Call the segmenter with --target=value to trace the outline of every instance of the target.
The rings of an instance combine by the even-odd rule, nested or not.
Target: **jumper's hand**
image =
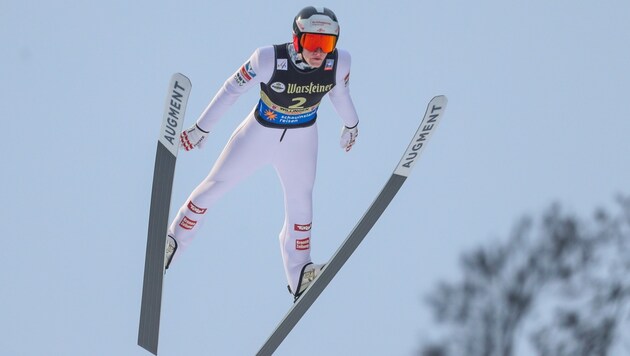
[[[355,127],[349,128],[345,126],[344,126],[342,130],[340,142],[340,146],[347,152],[350,150],[355,143],[355,141],[358,136],[358,125],[353,126]]]
[[[187,130],[181,133],[180,138],[181,146],[187,151],[191,151],[194,147],[203,148],[205,141],[204,141],[208,133],[200,128],[197,123]]]

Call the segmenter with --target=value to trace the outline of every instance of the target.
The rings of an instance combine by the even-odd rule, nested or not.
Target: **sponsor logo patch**
[[[205,214],[205,213],[207,210],[207,208],[202,208],[198,207],[190,201],[189,200],[188,206],[187,204],[188,209],[194,213],[199,214]]]
[[[190,230],[196,225],[197,221],[187,218],[189,217],[185,217],[180,221],[179,226],[183,228],[183,229]]]
[[[301,239],[297,239],[296,242],[296,250],[306,250],[310,249],[310,237],[306,237],[308,238]]]
[[[279,58],[281,59],[277,59],[277,64],[276,69],[285,71],[288,70],[288,60],[285,58]]]
[[[326,61],[324,70],[327,71],[329,71],[333,69],[334,65],[334,59],[327,59]]]
[[[302,232],[306,231],[310,231],[311,229],[311,225],[310,223],[305,225],[295,224],[294,226],[294,230],[297,231],[302,231]]]
[[[248,61],[249,62],[245,63],[241,69],[241,71],[246,79],[249,80],[250,80],[255,77],[256,77],[256,74],[252,67],[250,62]]]
[[[277,118],[277,114],[273,111],[271,109],[267,109],[264,113],[265,119],[266,117],[269,121],[273,121]]]
[[[288,83],[287,92],[289,94],[308,94],[325,93],[331,90],[334,84],[323,85],[312,82],[307,85],[300,85],[293,83]]]
[[[235,75],[234,78],[238,85],[242,86],[246,84],[256,76],[256,74],[252,67],[250,62],[249,61],[243,65]]]
[[[285,91],[286,89],[286,87],[284,83],[279,82],[275,82],[270,85],[271,89],[278,93],[281,93]]]
[[[236,81],[239,86],[244,86],[247,82],[242,76],[242,75],[239,70],[239,72],[235,74],[234,79]]]

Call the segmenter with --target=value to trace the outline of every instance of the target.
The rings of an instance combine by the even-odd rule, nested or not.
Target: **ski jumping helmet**
[[[293,42],[296,52],[301,53],[304,48],[314,52],[319,47],[325,52],[329,53],[333,51],[336,45],[339,34],[339,25],[336,16],[332,10],[324,7],[317,7],[309,6],[301,10],[294,19],[293,24]]]

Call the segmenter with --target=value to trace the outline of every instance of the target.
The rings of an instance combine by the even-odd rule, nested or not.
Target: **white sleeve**
[[[204,131],[210,132],[213,127],[223,115],[237,100],[242,94],[248,91],[251,87],[259,85],[262,82],[268,82],[273,72],[275,57],[275,52],[273,46],[257,48],[247,61],[229,78],[224,83],[218,92],[197,120],[197,125]]]
[[[351,57],[348,51],[338,49],[338,59],[336,75],[336,84],[329,93],[329,97],[336,111],[343,121],[345,126],[349,128],[355,127],[359,121],[352,99],[350,95],[349,86],[351,61]]]

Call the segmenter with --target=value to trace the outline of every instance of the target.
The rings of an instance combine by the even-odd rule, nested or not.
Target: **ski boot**
[[[326,264],[313,264],[312,262],[308,262],[302,269],[300,277],[298,284],[298,291],[294,294],[289,285],[288,287],[290,293],[294,295],[294,301],[295,303],[298,299],[312,282],[320,275]]]
[[[168,235],[166,240],[165,259],[164,264],[165,262],[165,269],[166,271],[169,267],[175,253],[178,245],[177,242],[172,236]]]

